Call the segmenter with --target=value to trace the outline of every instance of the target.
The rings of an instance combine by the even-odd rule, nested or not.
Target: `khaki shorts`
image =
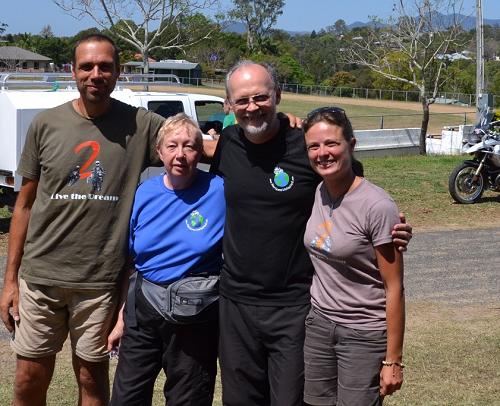
[[[82,359],[91,362],[101,362],[107,358],[107,337],[112,327],[117,303],[117,289],[80,289],[34,284],[27,282],[23,279],[19,279],[19,307],[20,321],[16,323],[15,332],[11,341],[11,347],[18,355],[30,358],[38,358],[53,355],[60,351],[69,333],[73,352]]]

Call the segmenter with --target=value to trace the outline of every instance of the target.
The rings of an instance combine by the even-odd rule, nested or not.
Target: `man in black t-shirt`
[[[281,95],[272,67],[248,61],[241,61],[229,71],[226,80],[226,93],[239,124],[225,129],[217,145],[211,170],[224,178],[227,209],[224,239],[224,253],[225,263],[221,274],[220,293],[220,355],[223,389],[223,402],[225,406],[264,405],[302,406],[304,324],[310,301],[309,291],[313,270],[303,244],[305,226],[313,204],[315,188],[321,179],[309,167],[302,130],[290,128],[288,120],[276,114]],[[399,238],[406,240],[399,245],[406,245],[411,227],[397,224]]]

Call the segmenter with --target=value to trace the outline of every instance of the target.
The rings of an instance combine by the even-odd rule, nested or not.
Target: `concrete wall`
[[[356,157],[374,157],[395,156],[418,155],[419,151],[419,140],[420,128],[412,128],[408,129],[391,129],[369,130],[360,130],[354,131],[357,142],[355,151]]]

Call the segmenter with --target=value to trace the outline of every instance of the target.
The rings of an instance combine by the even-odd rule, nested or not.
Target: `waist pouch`
[[[211,310],[217,302],[219,297],[219,275],[204,275],[188,276],[167,285],[159,285],[144,279],[138,272],[138,279],[142,293],[153,308],[169,322],[177,324],[189,324],[206,322],[214,318],[214,312]]]

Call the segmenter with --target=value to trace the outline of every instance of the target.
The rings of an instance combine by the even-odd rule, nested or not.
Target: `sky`
[[[283,15],[279,17],[276,28],[292,31],[317,31],[329,25],[333,25],[336,20],[343,19],[348,24],[358,21],[367,22],[370,16],[377,16],[383,18],[390,16],[394,0],[286,0]],[[8,24],[7,33],[21,33],[26,32],[38,35],[44,26],[50,25],[54,34],[58,36],[73,36],[79,31],[96,25],[89,17],[77,20],[64,12],[54,4],[52,0],[0,0],[0,22]],[[484,18],[500,19],[500,0],[482,0]],[[476,0],[464,0],[464,15],[474,15]],[[225,7],[231,6],[231,0],[222,0]]]

